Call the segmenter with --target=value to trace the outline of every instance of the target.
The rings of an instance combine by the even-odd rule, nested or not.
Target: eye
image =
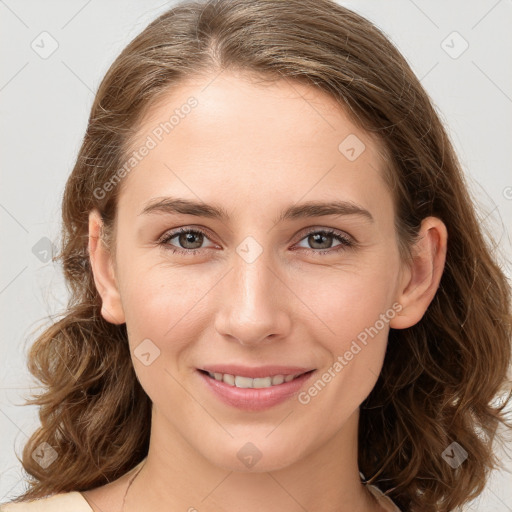
[[[325,229],[321,230],[312,230],[302,239],[313,248],[306,248],[306,251],[321,255],[332,254],[346,249],[355,247],[356,244],[354,240],[353,240],[343,233],[330,229]],[[333,250],[332,248],[333,239],[340,243]]]
[[[188,255],[197,253],[205,239],[207,239],[207,235],[204,231],[197,229],[191,229],[181,228],[173,232],[164,234],[158,242],[162,246],[173,253],[187,254]],[[177,247],[169,242],[175,238],[176,238],[178,243],[183,246],[183,248]]]

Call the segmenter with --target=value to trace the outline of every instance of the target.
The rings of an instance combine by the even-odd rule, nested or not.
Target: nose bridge
[[[235,262],[234,274],[231,284],[235,287],[234,295],[239,303],[242,310],[248,312],[266,304],[269,305],[269,288],[271,285],[271,279],[275,279],[274,275],[271,271],[268,251],[264,252],[255,246],[253,242],[245,242],[237,248],[237,257],[234,258]]]
[[[265,250],[253,237],[247,237],[236,249],[233,259],[233,269],[228,278],[222,298],[222,303],[217,329],[221,334],[231,336],[243,344],[257,343],[275,335],[282,335],[288,326],[287,315],[280,302],[283,290],[278,290],[284,286],[277,277],[273,268],[270,252]]]

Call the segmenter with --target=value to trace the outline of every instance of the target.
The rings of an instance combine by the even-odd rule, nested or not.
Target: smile
[[[231,386],[242,388],[266,388],[283,384],[285,382],[289,382],[302,375],[302,373],[294,375],[278,375],[256,378],[245,377],[236,375],[208,372],[208,375],[218,381],[221,381]]]
[[[238,367],[238,371],[247,375],[237,375],[232,366],[230,374],[210,369],[197,369],[197,373],[206,387],[213,396],[228,406],[248,411],[261,411],[292,399],[306,384],[314,376],[315,371],[302,368],[284,369],[278,370],[285,373],[278,373],[277,367],[271,368],[269,367],[249,370]],[[252,377],[246,374],[253,373]],[[227,365],[223,370],[228,370]],[[215,369],[221,370],[221,367]]]

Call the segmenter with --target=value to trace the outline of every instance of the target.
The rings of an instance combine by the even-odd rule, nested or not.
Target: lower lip
[[[215,394],[220,400],[227,404],[244,410],[259,411],[269,408],[285,401],[293,397],[310,378],[314,373],[314,371],[304,374],[289,382],[285,382],[279,385],[273,386],[266,388],[239,388],[217,380],[198,370],[198,372],[206,384]]]

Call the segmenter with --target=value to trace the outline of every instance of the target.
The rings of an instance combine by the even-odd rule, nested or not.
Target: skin
[[[392,197],[382,177],[382,148],[367,134],[355,126],[331,97],[310,87],[282,80],[270,85],[256,84],[249,76],[225,71],[212,81],[214,75],[181,83],[149,110],[139,128],[132,148],[139,147],[154,128],[193,94],[199,103],[124,179],[119,199],[114,255],[99,241],[101,221],[95,210],[89,216],[89,250],[96,284],[103,301],[102,316],[111,323],[127,323],[134,370],[153,404],[150,448],[146,463],[128,491],[124,511],[140,510],[261,511],[367,512],[384,510],[361,483],[357,461],[359,406],[373,388],[383,364],[389,328],[404,329],[419,322],[437,290],[445,262],[447,235],[445,225],[435,217],[424,218],[411,265],[400,260]],[[236,363],[254,366],[269,364],[295,365],[316,369],[321,376],[365,329],[371,326],[396,303],[402,308],[307,405],[293,398],[261,412],[243,411],[220,402],[199,378],[195,368],[214,363]],[[350,200],[371,212],[373,223],[358,215],[314,217],[274,222],[284,207],[310,200]],[[180,214],[139,215],[149,200],[169,195],[222,206],[231,216],[226,221]],[[83,493],[94,511],[120,510],[131,473],[103,487]],[[187,251],[203,242],[197,254],[178,255],[157,243],[162,234],[179,227],[201,228],[210,234],[189,241],[176,237],[166,243]],[[334,237],[313,244],[307,228],[335,229],[358,241],[356,248],[343,248]],[[337,148],[349,134],[355,134],[367,147],[355,161],[349,161]],[[147,337],[160,349],[160,356],[146,367],[132,352]],[[264,251],[249,264],[235,250],[250,235]],[[250,470],[236,457],[239,450],[251,441],[263,456]],[[320,256],[321,248],[332,252]]]

